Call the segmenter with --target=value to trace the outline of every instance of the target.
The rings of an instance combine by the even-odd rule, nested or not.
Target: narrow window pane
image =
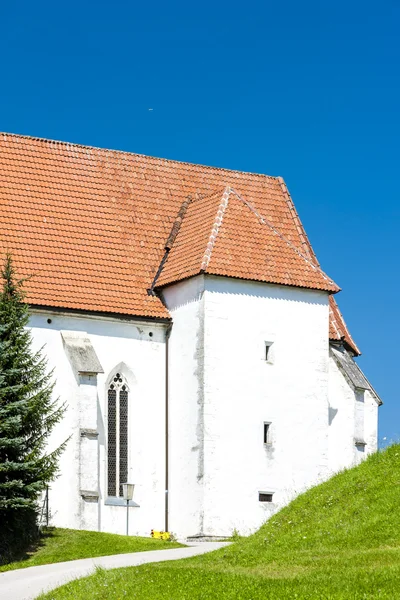
[[[116,424],[116,390],[110,388],[108,391],[108,466],[108,496],[116,496]]]
[[[270,442],[270,436],[269,432],[270,424],[268,423],[264,423],[264,444],[269,444]]]
[[[119,440],[120,446],[119,469],[119,481],[120,483],[119,496],[123,497],[122,483],[126,482],[128,478],[128,392],[122,389],[119,394],[120,398]]]
[[[273,358],[272,353],[272,348],[273,342],[267,342],[266,340],[265,345],[265,356],[264,354],[265,361],[271,363]]]

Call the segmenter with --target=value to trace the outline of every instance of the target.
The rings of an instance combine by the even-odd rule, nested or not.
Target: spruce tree
[[[54,427],[62,418],[65,409],[52,396],[53,389],[52,372],[47,373],[47,365],[41,351],[33,352],[31,334],[28,328],[29,310],[24,300],[23,281],[16,279],[11,256],[7,254],[1,276],[2,289],[0,293],[0,562],[5,562],[22,550],[37,536],[38,499],[40,494],[57,474],[58,459],[66,442],[48,454],[46,448],[49,436]]]

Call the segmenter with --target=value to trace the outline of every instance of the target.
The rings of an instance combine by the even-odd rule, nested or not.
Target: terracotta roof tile
[[[361,352],[351,336],[334,296],[330,296],[330,316],[329,337],[331,340],[342,341],[353,351],[355,355],[360,355]]]
[[[157,282],[158,287],[201,273],[241,278],[293,286],[317,289],[333,292],[339,291],[338,286],[297,247],[273,225],[271,221],[263,217],[263,213],[268,207],[258,199],[251,204],[241,195],[231,188],[227,187],[212,195],[192,201],[188,208],[165,265]],[[287,218],[282,217],[280,224],[286,223],[285,233],[296,226],[289,212]]]
[[[309,245],[283,182],[277,178],[155,158],[134,154],[8,134],[0,134],[0,247],[13,253],[17,270],[21,276],[30,276],[26,283],[28,300],[35,305],[151,317],[168,318],[169,314],[159,298],[147,294],[165,251],[165,244],[182,203],[191,195],[194,209],[189,207],[187,217],[196,231],[196,244],[192,241],[189,227],[179,242],[184,250],[183,256],[173,261],[177,269],[187,272],[198,270],[198,255],[203,262],[202,245],[209,236],[216,216],[215,203],[219,203],[225,186],[236,190],[280,231],[288,242],[305,254]],[[270,280],[282,281],[286,277],[288,285],[318,285],[310,267],[286,243],[285,254],[292,263],[289,276],[276,248],[284,249],[277,236],[260,225],[245,205],[235,199],[226,212],[208,264],[208,272],[229,275],[232,264],[243,276],[257,278],[267,267]],[[239,236],[242,245],[235,248],[231,232],[233,224],[239,221],[255,234],[254,242],[247,250],[242,231]],[[263,252],[258,252],[257,273],[251,273],[259,242]],[[230,254],[223,256],[225,244],[229,246]]]

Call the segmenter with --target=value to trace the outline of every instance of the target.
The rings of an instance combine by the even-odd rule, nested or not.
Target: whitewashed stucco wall
[[[207,277],[205,285],[205,443],[206,480],[204,532],[211,534],[229,534],[235,528],[244,534],[254,530],[278,507],[288,502],[293,496],[326,476],[328,464],[327,404],[328,400],[328,295],[323,292],[223,278]],[[272,445],[263,445],[263,421],[271,421]],[[274,492],[272,505],[259,502],[258,491]],[[265,342],[272,342],[269,361],[265,361]]]
[[[204,452],[203,448],[204,426],[204,403],[203,399],[204,377],[204,277],[200,276],[179,283],[164,290],[163,295],[172,317],[173,323],[169,343],[169,529],[179,536],[195,535],[203,531],[204,511]]]
[[[379,407],[375,397],[368,391],[366,391],[364,397],[365,414],[364,427],[366,447],[366,453],[370,454],[376,451],[378,447],[378,415]]]
[[[134,534],[149,535],[152,528],[162,529],[164,525],[165,429],[165,325],[161,324],[74,316],[57,313],[34,311],[30,320],[34,345],[37,349],[43,346],[51,368],[55,368],[56,387],[54,392],[67,406],[67,412],[61,424],[57,426],[50,443],[53,447],[71,435],[67,448],[60,460],[60,476],[51,486],[49,497],[53,524],[65,527],[93,529],[125,534],[126,507],[105,505],[106,444],[106,381],[117,366],[125,363],[131,389],[129,403],[129,479],[136,483],[134,499],[140,508],[130,508],[130,532]],[[105,373],[83,377],[79,385],[65,352],[60,331],[87,332]],[[83,425],[97,429],[99,436],[94,443],[98,446],[97,465],[93,464],[93,454],[85,467],[86,471],[96,467],[91,483],[98,481],[100,495],[99,502],[85,502],[80,495],[80,483],[79,447],[81,443],[79,429]],[[96,409],[93,413],[90,402],[97,402]],[[88,419],[87,414],[89,410],[92,416]],[[86,462],[90,457],[83,455]]]
[[[329,467],[332,472],[336,472],[359,462],[369,454],[376,451],[377,447],[378,407],[377,401],[369,391],[356,391],[340,369],[331,353],[329,361],[329,403],[330,411],[329,444]],[[355,446],[356,440],[366,442],[365,446]]]
[[[277,508],[306,487],[326,476],[328,465],[328,297],[326,293],[217,277],[198,277],[164,289],[164,298],[173,318],[170,348],[170,527],[180,535],[230,535],[234,528],[246,534],[255,529]],[[271,421],[272,444],[267,447],[263,444],[263,421]],[[270,504],[259,503],[258,491],[274,492],[274,502]],[[264,361],[265,342],[273,342],[270,362]]]
[[[356,457],[356,450],[354,442],[355,434],[355,396],[354,391],[345,378],[332,355],[329,357],[329,418],[330,422],[329,433],[329,467],[332,472],[336,472],[352,464]]]
[[[162,294],[173,319],[169,345],[169,529],[178,536],[209,535],[230,535],[234,529],[245,535],[254,531],[274,512],[303,490],[325,479],[333,472],[352,464],[377,448],[377,403],[368,391],[359,399],[329,354],[328,331],[329,308],[327,293],[219,277],[199,276],[165,288]],[[125,507],[106,505],[106,385],[116,368],[127,375],[130,388],[129,413],[129,479],[136,483],[134,500],[140,507],[130,509],[130,534],[149,535],[151,529],[163,529],[165,521],[165,382],[166,324],[75,316],[47,311],[35,311],[30,320],[35,348],[43,347],[56,376],[55,394],[68,405],[66,415],[52,437],[52,447],[72,435],[60,462],[61,477],[50,488],[50,504],[53,523],[59,526],[125,533]],[[104,374],[76,377],[64,349],[60,331],[86,332],[104,370]],[[97,487],[100,494],[99,502],[88,502],[81,498],[80,490]],[[82,441],[79,429],[83,427],[98,430],[98,439]],[[271,422],[271,444],[263,444],[263,423]],[[367,445],[363,453],[354,444],[355,435],[364,436]],[[258,492],[273,492],[273,503],[259,502]],[[272,344],[267,361],[265,357],[265,342]]]

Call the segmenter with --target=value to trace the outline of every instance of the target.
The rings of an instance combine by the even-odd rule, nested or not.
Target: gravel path
[[[26,568],[0,573],[0,600],[31,600],[37,597],[41,592],[50,590],[76,579],[89,575],[94,572],[96,565],[108,569],[141,565],[148,563],[182,559],[209,552],[220,548],[229,544],[229,542],[200,542],[198,543],[191,543],[188,547],[175,549],[150,551],[91,558]]]

